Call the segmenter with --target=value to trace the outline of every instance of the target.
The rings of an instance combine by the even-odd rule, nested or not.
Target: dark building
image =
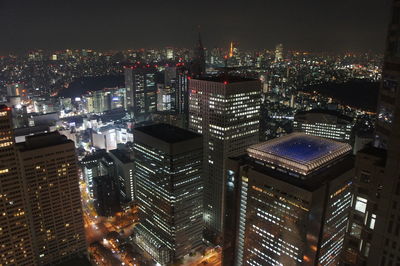
[[[117,180],[121,203],[127,203],[131,202],[135,200],[136,188],[136,183],[134,179],[134,162],[132,158],[131,160],[130,152],[126,150],[120,149],[111,150],[109,154],[113,160],[115,164]]]
[[[206,77],[199,79],[191,79],[189,85],[189,129],[203,135],[204,158],[203,162],[205,191],[204,196],[204,217],[206,228],[206,238],[216,243],[223,230],[224,207],[226,184],[226,159],[232,156],[237,156],[243,154],[248,146],[257,143],[259,138],[259,130],[261,91],[260,81],[235,77],[222,77]]]
[[[179,115],[184,116],[184,125],[187,129],[189,106],[189,81],[191,77],[189,75],[189,69],[183,65],[178,65],[180,66],[168,67],[166,68],[164,74],[164,81],[165,87],[168,87],[172,89],[171,110],[174,113]]]
[[[191,76],[194,77],[199,77],[205,75],[206,73],[205,51],[203,45],[200,33],[199,33],[198,37],[198,41],[196,46],[194,50],[194,55],[193,60],[191,64]]]
[[[136,120],[140,120],[146,117],[151,113],[156,111],[157,98],[156,75],[156,70],[152,68],[145,68],[125,67],[125,80],[127,108],[129,110],[132,112]]]
[[[288,135],[262,143],[251,146],[248,150],[248,154],[228,160],[227,197],[226,210],[228,217],[225,222],[225,243],[223,257],[223,265],[338,265],[348,221],[348,212],[351,202],[351,188],[353,173],[354,159],[351,153],[351,146],[345,143],[299,133],[293,133]]]
[[[119,189],[115,181],[113,176],[107,175],[97,176],[93,178],[93,193],[94,205],[98,215],[106,217],[112,216],[121,210],[119,199]]]
[[[203,227],[202,214],[203,208],[202,204],[203,186],[201,177],[202,171],[202,137],[195,133],[165,124],[158,124],[134,129],[135,145],[135,176],[137,183],[137,199],[140,211],[140,224],[135,227],[135,235],[136,243],[150,254],[154,260],[163,265],[167,264],[179,259],[202,246],[202,233]]]
[[[363,149],[357,154],[356,171],[353,193],[354,197],[348,233],[346,238],[345,261],[348,265],[400,265],[400,219],[400,183],[399,179],[400,173],[400,63],[400,55],[398,47],[398,41],[400,37],[400,0],[393,0],[392,12],[387,39],[381,84],[378,103],[375,136],[373,146]]]

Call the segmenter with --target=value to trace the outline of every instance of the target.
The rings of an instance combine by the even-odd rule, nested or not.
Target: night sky
[[[313,51],[366,51],[381,52],[384,46],[387,25],[391,0],[244,0],[240,1],[212,0],[199,0],[195,1],[185,0],[96,0],[0,0],[0,54],[6,54],[10,52],[19,52],[37,48],[48,49],[81,48],[108,49],[142,48],[159,48],[167,46],[192,47],[197,37],[197,25],[201,25],[201,29],[204,45],[209,48],[216,47],[227,47],[230,41],[238,42],[240,48],[249,49],[272,48],[278,43],[283,43],[286,48]]]

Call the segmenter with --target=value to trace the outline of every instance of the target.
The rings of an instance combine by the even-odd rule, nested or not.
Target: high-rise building
[[[315,110],[297,112],[294,118],[293,127],[294,132],[303,132],[312,135],[331,139],[339,141],[348,143],[352,145],[354,140],[353,129],[354,123],[354,119],[350,117],[341,114],[335,111],[313,109]]]
[[[121,203],[127,203],[131,202],[135,199],[136,189],[136,183],[134,179],[134,162],[130,156],[128,151],[120,149],[112,150],[109,153],[115,164],[118,186],[120,197]]]
[[[199,77],[206,74],[206,70],[205,53],[200,33],[199,33],[198,37],[198,41],[196,46],[194,50],[194,57],[191,66],[191,75],[194,77]]]
[[[87,156],[82,159],[80,163],[82,170],[84,179],[90,196],[93,197],[94,178],[96,177],[109,175],[107,176],[115,177],[115,166],[112,158],[109,153],[105,150],[101,149],[92,154]]]
[[[35,265],[34,249],[30,227],[28,202],[24,190],[24,179],[21,173],[17,157],[14,140],[13,132],[11,108],[0,104],[0,218],[0,265]]]
[[[121,205],[120,205],[118,184],[115,181],[114,176],[109,175],[105,175],[93,177],[93,192],[94,206],[99,216],[109,217],[114,215],[121,210]]]
[[[229,198],[234,202],[227,202],[227,208],[231,211],[227,220],[226,235],[231,242],[225,249],[223,255],[224,265],[338,265],[341,253],[348,220],[348,212],[351,202],[351,188],[353,173],[354,161],[349,144],[299,133],[293,133],[282,137],[251,146],[248,150],[248,154],[237,157],[229,161],[227,185],[234,197]],[[231,222],[236,219],[236,223]]]
[[[140,224],[135,227],[135,233],[136,243],[150,254],[154,260],[163,265],[173,262],[200,248],[202,244],[202,235],[203,225],[202,214],[203,208],[202,204],[203,184],[201,177],[202,173],[202,137],[195,133],[166,124],[158,124],[134,129],[135,169],[135,176],[137,184],[137,199],[140,211]]]
[[[275,62],[277,62],[283,60],[283,44],[278,44],[277,46],[276,44],[275,53]]]
[[[141,69],[137,68],[133,68],[127,67],[125,70],[125,84],[126,90],[127,108],[132,111],[135,117],[136,118],[145,116],[155,111],[156,111],[157,96],[156,79],[156,69],[145,68]]]
[[[171,111],[173,106],[174,106],[173,100],[175,92],[174,94],[174,89],[168,86],[164,86],[164,84],[157,84],[157,111],[160,112],[166,112]]]
[[[400,265],[400,251],[399,247],[400,229],[400,183],[399,179],[400,173],[400,91],[399,87],[400,81],[400,55],[398,47],[398,41],[400,33],[397,29],[400,25],[400,0],[393,0],[392,13],[388,33],[377,112],[375,135],[373,146],[364,148],[357,154],[356,171],[353,193],[354,197],[348,233],[346,240],[346,251],[345,262],[350,265]]]
[[[207,230],[206,234],[208,239],[215,240],[215,237],[222,233],[223,228],[224,208],[224,202],[226,186],[226,158],[233,156],[237,156],[244,153],[246,148],[250,145],[257,143],[259,138],[259,119],[261,95],[261,86],[260,81],[241,78],[239,77],[225,77],[221,76],[190,80],[189,89],[189,129],[203,135],[204,161],[204,219],[206,224]]]
[[[86,245],[78,176],[77,161],[74,143],[57,132],[26,137],[26,142],[17,144],[19,164],[24,182],[24,196],[29,205],[28,215],[30,222],[29,228],[32,236],[36,265],[53,265],[70,259],[86,251]],[[28,214],[21,210],[15,216]],[[6,194],[12,195],[14,193],[10,191]]]

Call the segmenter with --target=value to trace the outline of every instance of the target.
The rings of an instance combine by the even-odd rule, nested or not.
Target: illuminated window
[[[357,197],[355,207],[356,210],[361,212],[364,213],[365,213],[367,204],[367,199],[361,197]]]
[[[376,216],[377,215],[373,214],[372,213],[370,222],[369,227],[370,229],[374,229],[376,220]]]

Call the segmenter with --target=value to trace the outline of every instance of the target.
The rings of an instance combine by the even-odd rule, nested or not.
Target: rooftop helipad
[[[352,148],[349,144],[339,142],[332,140],[309,135],[302,133],[293,133],[288,135],[252,146],[248,148],[249,156],[261,160],[270,164],[284,168],[298,173],[304,175],[306,175],[320,168],[334,160],[350,152]]]

